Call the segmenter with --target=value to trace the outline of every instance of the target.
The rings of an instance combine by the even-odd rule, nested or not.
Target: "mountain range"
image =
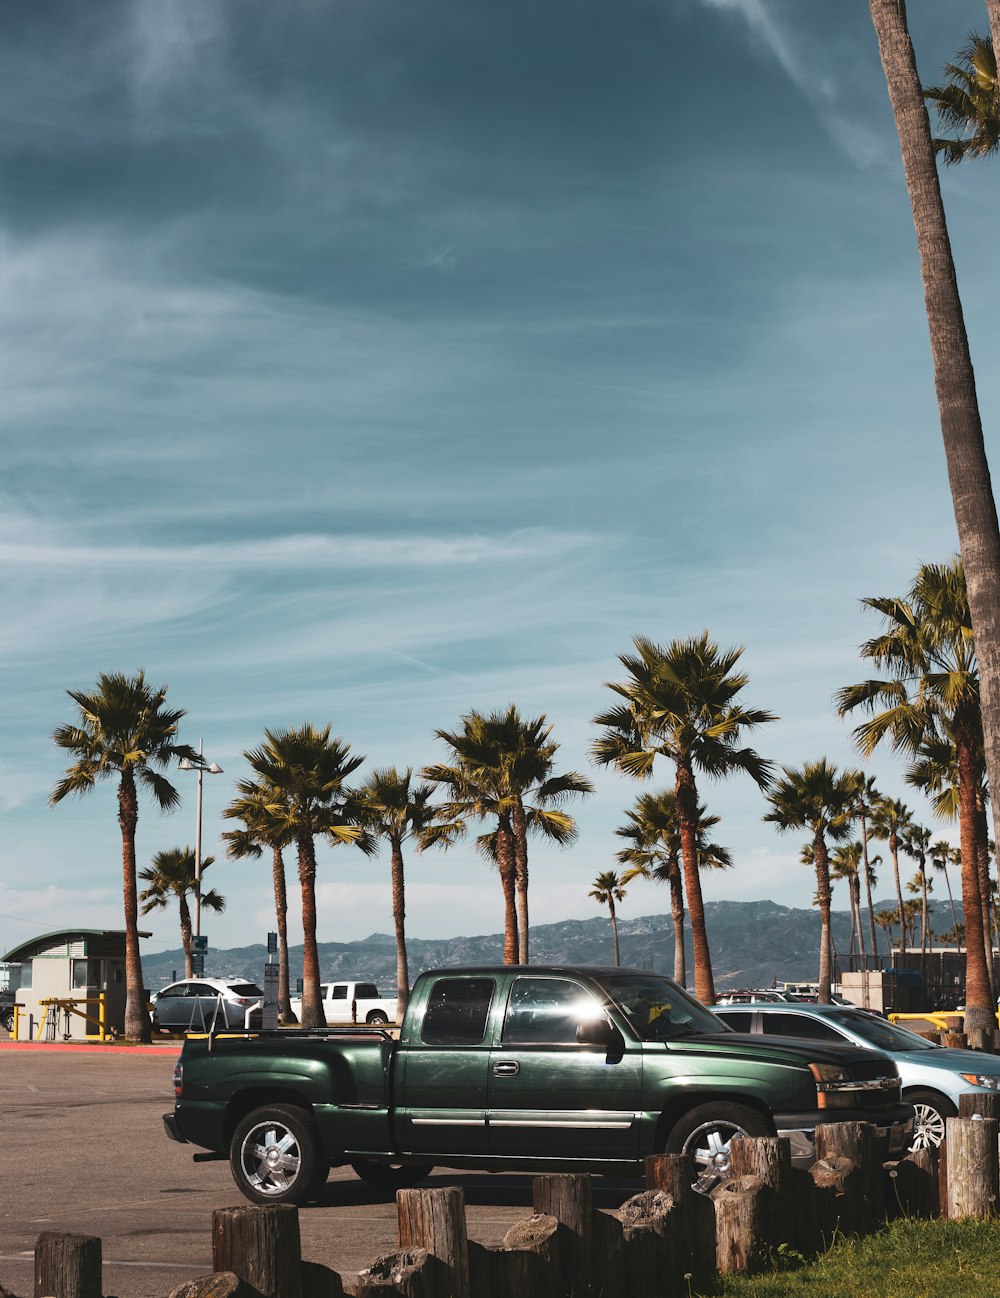
[[[772,981],[808,981],[817,977],[820,923],[817,911],[785,907],[771,901],[738,902],[722,901],[705,903],[706,921],[717,989],[770,985]],[[531,961],[536,964],[612,964],[614,960],[611,926],[607,915],[583,920],[567,920],[531,928]],[[387,990],[395,986],[396,953],[393,935],[377,933],[350,943],[319,942],[321,979],[365,979]],[[409,938],[407,944],[411,978],[424,969],[464,965],[501,965],[504,939],[500,933],[439,939]],[[670,915],[653,915],[618,919],[622,964],[673,974],[674,941]],[[260,981],[267,956],[265,943],[222,950],[208,947],[204,975]],[[144,982],[153,990],[184,974],[181,949],[143,955]],[[835,911],[831,917],[835,950],[845,954],[850,950],[850,913]],[[290,976],[294,980],[302,974],[302,945],[290,948]],[[689,930],[686,944],[689,985],[692,966]],[[875,909],[895,909],[894,902],[875,903]],[[879,933],[880,951],[884,951],[884,933]]]

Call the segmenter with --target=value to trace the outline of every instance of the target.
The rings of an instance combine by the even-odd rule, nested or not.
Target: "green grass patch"
[[[724,1278],[709,1293],[730,1298],[995,1298],[1000,1292],[997,1257],[1000,1250],[1000,1222],[901,1220],[868,1237],[841,1241],[814,1262],[750,1278]],[[782,1259],[776,1259],[778,1268],[788,1264]]]

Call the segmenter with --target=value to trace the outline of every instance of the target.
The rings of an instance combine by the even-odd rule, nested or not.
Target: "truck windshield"
[[[601,974],[598,980],[609,996],[625,1015],[639,1037],[648,1041],[666,1041],[688,1036],[717,1033],[722,1029],[718,1019],[670,979],[650,973]]]

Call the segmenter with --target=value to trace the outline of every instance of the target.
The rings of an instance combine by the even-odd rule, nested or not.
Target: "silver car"
[[[915,1107],[914,1139],[911,1149],[939,1146],[945,1134],[945,1119],[958,1113],[958,1096],[965,1091],[995,1091],[1000,1089],[1000,1057],[975,1051],[944,1048],[856,1006],[807,1004],[758,1004],[744,1007],[713,1007],[712,1012],[737,1032],[859,1044],[876,1050],[895,1061],[902,1081],[902,1099]]]
[[[152,996],[154,1028],[169,1031],[192,1031],[201,1032],[217,1028],[261,1027],[264,992],[255,984],[242,980],[207,978],[180,979]]]

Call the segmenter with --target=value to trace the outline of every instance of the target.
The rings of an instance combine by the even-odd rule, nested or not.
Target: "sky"
[[[644,787],[591,765],[592,725],[635,635],[663,642],[708,630],[722,646],[745,645],[746,703],[778,713],[754,745],[781,766],[820,758],[858,765],[849,724],[833,715],[833,691],[867,675],[856,650],[879,627],[858,601],[906,590],[920,562],[946,561],[956,549],[910,211],[868,6],[797,0],[505,0],[170,0],[0,8],[0,545],[4,616],[0,625],[0,952],[58,927],[121,927],[121,846],[113,784],[51,808],[47,799],[64,766],[50,734],[74,715],[66,690],[90,688],[100,672],[144,670],[186,714],[180,734],[225,771],[205,778],[203,852],[219,858],[205,878],[229,903],[202,925],[213,948],[261,942],[274,924],[269,864],[224,860],[221,814],[265,729],[327,722],[367,764],[417,768],[446,756],[433,731],[510,703],[552,722],[560,767],[588,773],[597,792],[576,808],[580,838],[570,850],[532,848],[532,918],[539,923],[599,914],[587,891],[597,873],[615,866],[616,830],[637,794],[672,782],[664,768]],[[996,218],[1000,161],[954,167],[942,176],[990,455],[996,456],[999,404]],[[799,862],[800,840],[761,823],[766,801],[747,777],[702,787],[736,867],[705,879],[706,898],[810,905],[815,880]],[[499,880],[468,844],[408,859],[407,930],[425,938],[498,931],[503,926]],[[349,941],[392,929],[387,859],[319,846],[319,940]],[[923,81],[933,82],[986,12],[979,0],[910,0],[909,19]],[[195,840],[195,776],[177,772],[183,805],[168,817],[141,805],[138,860]],[[868,770],[931,823],[891,755],[876,754]],[[636,882],[620,910],[626,917],[667,911],[663,890]],[[148,916],[149,952],[179,946],[174,908]],[[291,889],[290,936],[299,940],[297,887]]]

